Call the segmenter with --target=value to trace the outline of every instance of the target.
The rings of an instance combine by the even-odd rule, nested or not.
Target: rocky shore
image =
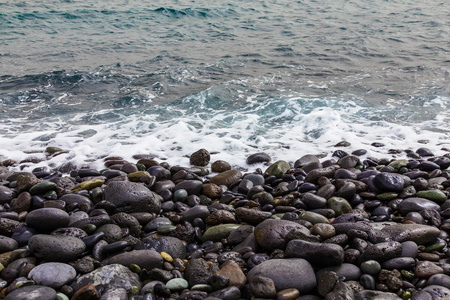
[[[31,172],[16,171],[18,163],[4,158],[0,167],[0,297],[8,300],[57,299],[87,300],[216,299],[450,299],[450,251],[448,247],[450,228],[450,154],[435,156],[427,147],[405,153],[406,159],[387,159],[363,158],[364,150],[349,152],[336,150],[330,160],[311,155],[304,155],[294,162],[274,161],[265,153],[254,153],[247,158],[248,165],[261,164],[266,166],[251,173],[231,167],[226,161],[214,161],[207,150],[201,149],[190,156],[190,166],[171,166],[148,155],[134,155],[135,161],[126,161],[119,157],[104,158],[105,169],[63,167],[58,169],[37,168]],[[46,148],[48,157],[65,151],[57,148]]]

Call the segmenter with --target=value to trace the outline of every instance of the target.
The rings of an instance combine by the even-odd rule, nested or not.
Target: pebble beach
[[[243,167],[237,168],[222,160],[214,160],[214,154],[203,148],[191,154],[188,166],[173,166],[150,155],[136,154],[131,161],[111,156],[104,158],[104,169],[63,165],[53,169],[38,167],[29,172],[21,171],[20,166],[33,164],[3,158],[0,169],[0,298],[9,300],[54,299],[90,300],[207,299],[413,299],[450,299],[450,251],[448,247],[450,227],[449,173],[450,153],[437,156],[427,148],[403,152],[403,159],[387,154],[385,159],[366,157],[366,150],[350,150],[344,141],[330,158],[312,154],[302,155],[295,161],[273,160],[267,153],[259,152],[246,157],[247,167],[257,165],[265,166],[250,172]],[[44,152],[49,159],[68,150],[49,146]]]

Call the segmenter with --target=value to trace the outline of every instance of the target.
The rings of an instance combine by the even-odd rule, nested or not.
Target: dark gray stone
[[[286,257],[304,258],[314,265],[324,266],[328,266],[339,265],[343,263],[344,259],[344,249],[340,246],[336,244],[324,243],[317,243],[300,240],[291,240],[287,245],[285,253]]]
[[[247,277],[250,282],[254,276],[264,276],[270,278],[274,281],[277,291],[290,288],[295,288],[299,290],[301,294],[306,294],[310,291],[315,288],[317,284],[314,272],[309,262],[304,259],[296,258],[289,259],[272,259],[265,261],[251,269]]]
[[[305,227],[297,223],[291,221],[283,220],[267,219],[261,223],[256,226],[254,233],[256,240],[260,246],[264,249],[268,251],[272,251],[276,249],[280,249],[284,250],[287,244],[286,236],[292,231],[297,231],[301,233],[305,236],[311,236],[310,231]]]
[[[381,262],[400,256],[402,251],[401,247],[401,243],[397,242],[385,242],[369,245],[360,256],[359,261],[362,262],[369,260],[375,260]]]
[[[166,252],[174,258],[179,258],[184,259],[186,256],[186,248],[183,242],[179,239],[174,237],[167,236],[163,236],[158,238],[154,237],[147,238],[143,240],[148,248],[154,248],[158,252]]]
[[[251,155],[247,157],[246,162],[248,165],[259,163],[269,162],[271,161],[271,157],[267,154],[262,152],[258,153],[256,153]]]
[[[201,192],[203,187],[203,183],[201,181],[197,180],[189,180],[178,183],[173,190],[174,192],[178,190],[183,189],[189,194],[187,195],[197,195]]]
[[[133,251],[121,253],[103,260],[102,263],[104,265],[119,264],[128,267],[132,264],[136,264],[143,269],[145,268],[148,272],[154,268],[161,268],[163,263],[163,259],[159,253],[153,250],[135,250]]]
[[[373,181],[377,188],[383,192],[395,192],[400,193],[403,189],[404,183],[404,179],[402,175],[394,173],[381,172],[374,177]]]
[[[111,203],[117,208],[117,212],[124,212],[128,213],[135,212],[151,212],[158,213],[160,212],[162,199],[159,195],[151,191],[146,187],[138,183],[123,181],[112,181],[106,187],[104,193],[106,200]]]
[[[414,293],[410,299],[413,300],[440,300],[446,296],[450,295],[450,289],[447,288],[442,286],[434,285],[430,285],[421,290],[420,292]]]
[[[331,271],[335,272],[341,281],[349,281],[353,280],[358,282],[362,274],[360,269],[355,265],[347,263],[344,263],[339,266],[329,267],[321,269],[320,270],[316,272],[316,277],[319,278],[322,273],[326,271]]]
[[[398,206],[399,212],[404,216],[411,212],[419,212],[425,210],[435,210],[440,211],[440,206],[436,203],[430,200],[423,198],[419,198],[416,197],[412,198],[407,198],[402,201]]]
[[[29,240],[28,245],[31,253],[37,257],[45,260],[51,262],[67,262],[72,261],[80,257],[85,250],[85,246],[84,242],[80,239],[75,237],[67,236],[56,236],[50,235],[39,234],[32,236]]]

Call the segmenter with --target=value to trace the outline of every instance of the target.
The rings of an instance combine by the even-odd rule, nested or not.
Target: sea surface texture
[[[221,1],[199,0],[146,1],[128,0],[26,0],[22,1],[2,0],[0,4],[0,159],[10,158],[18,161],[44,158],[46,146],[56,146],[69,151],[37,165],[21,164],[25,169],[48,165],[54,167],[69,162],[81,166],[90,164],[99,167],[104,155],[119,155],[129,160],[135,154],[150,153],[173,164],[188,165],[188,155],[203,147],[214,153],[212,160],[222,159],[246,169],[245,158],[254,152],[266,152],[276,159],[294,160],[307,153],[330,155],[336,150],[335,144],[344,140],[352,144],[346,151],[366,148],[368,156],[387,157],[389,149],[413,150],[424,146],[439,154],[450,148],[450,2],[446,0],[307,0]],[[373,142],[382,143],[383,147],[372,147]]]

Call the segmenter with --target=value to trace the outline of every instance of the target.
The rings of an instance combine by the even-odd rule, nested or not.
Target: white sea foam
[[[47,166],[54,168],[69,161],[76,165],[103,169],[103,158],[107,155],[117,155],[134,162],[133,154],[154,154],[157,160],[166,161],[172,165],[189,165],[188,155],[203,147],[213,153],[212,161],[220,159],[250,170],[261,165],[249,166],[244,162],[250,154],[263,151],[269,154],[273,160],[283,159],[292,162],[306,154],[323,154],[329,157],[337,149],[334,145],[343,140],[350,142],[352,147],[341,149],[348,152],[358,149],[368,149],[367,156],[379,157],[391,157],[387,153],[389,149],[415,150],[420,147],[430,148],[437,156],[447,153],[442,148],[450,148],[449,132],[445,125],[449,118],[449,114],[445,109],[437,112],[435,118],[419,123],[405,123],[399,124],[383,120],[381,115],[373,116],[381,120],[374,121],[366,117],[366,107],[361,107],[351,101],[340,108],[331,101],[325,101],[329,106],[323,106],[324,100],[309,100],[318,102],[307,107],[297,97],[285,101],[273,102],[264,102],[250,110],[211,110],[207,108],[208,103],[202,102],[203,108],[189,115],[179,110],[176,117],[156,122],[157,114],[137,114],[129,116],[118,122],[93,125],[67,125],[63,119],[53,123],[44,131],[16,131],[11,123],[0,125],[0,130],[9,134],[0,137],[0,156],[20,161],[33,157],[44,160],[37,164],[23,163],[22,168],[29,171],[36,167]],[[46,160],[44,150],[48,146],[60,147],[69,152]],[[450,99],[437,99],[434,103],[445,107]],[[370,145],[374,142],[384,143],[384,147],[374,147]],[[250,107],[257,99],[253,97],[247,100]],[[79,114],[73,117],[82,121],[84,114]],[[107,110],[96,113],[108,113]],[[170,107],[175,112],[177,107]],[[357,114],[364,111],[361,117]]]

